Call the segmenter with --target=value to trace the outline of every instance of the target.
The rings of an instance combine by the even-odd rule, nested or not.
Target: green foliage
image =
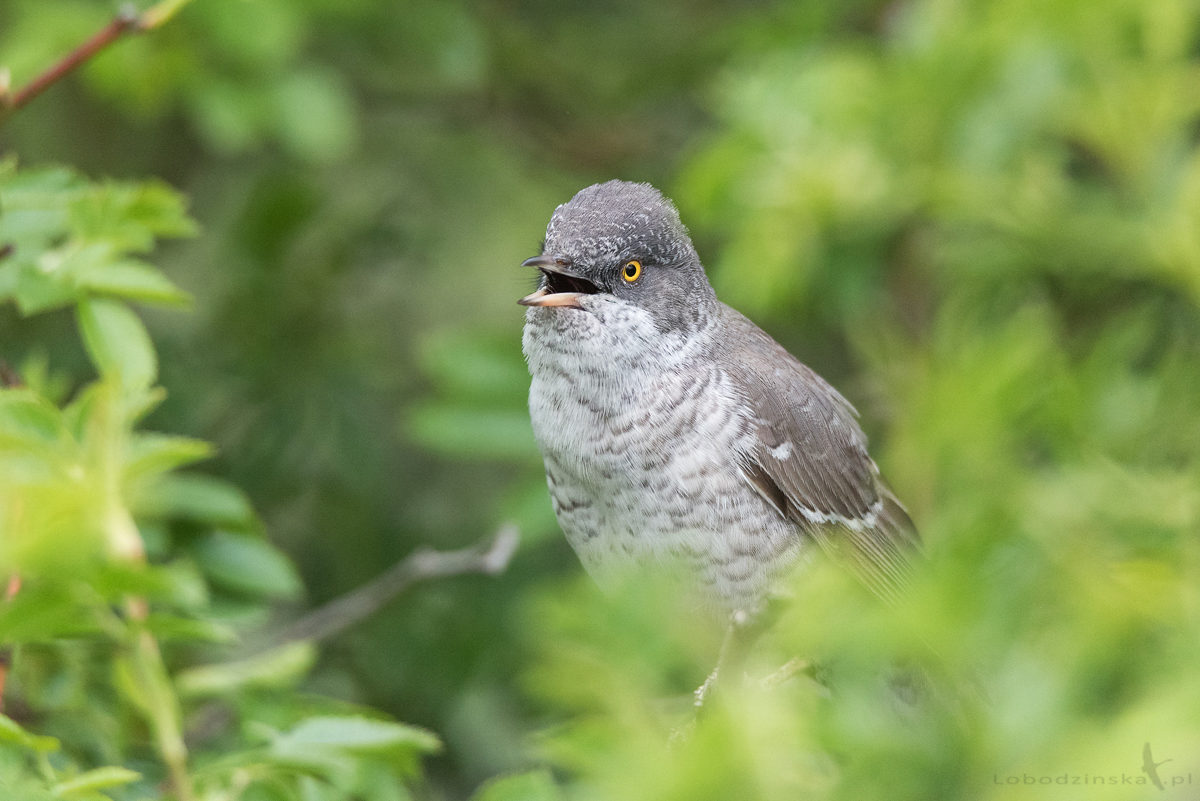
[[[16,658],[11,682],[48,737],[0,715],[0,788],[6,798],[83,799],[143,798],[165,782],[176,799],[243,797],[337,799],[368,792],[374,798],[404,798],[421,756],[441,747],[436,737],[415,727],[337,712],[332,701],[269,693],[294,687],[314,664],[311,643],[288,643],[251,658],[230,659],[215,647],[237,639],[236,622],[260,620],[273,601],[298,599],[303,589],[291,562],[262,536],[262,526],[243,493],[220,479],[177,471],[213,454],[203,441],[140,430],[138,424],[163,396],[156,386],[158,359],[148,331],[129,301],[177,304],[187,298],[157,268],[129,257],[149,251],[158,237],[192,232],[180,195],[157,183],[92,183],[64,169],[19,170],[11,159],[0,168],[0,243],[10,246],[0,266],[1,297],[28,315],[73,305],[82,343],[99,377],[60,403],[46,392],[53,385],[35,365],[26,371],[30,386],[0,387],[0,573],[10,591],[0,607],[0,640]],[[205,734],[185,738],[185,726],[212,715],[230,718]]]
[[[341,157],[358,136],[355,103],[337,72],[305,58],[305,15],[323,3],[297,4],[276,0],[247,3],[231,0],[191,3],[186,14],[150,35],[130,42],[99,57],[84,76],[97,95],[139,117],[161,117],[172,112],[183,114],[213,147],[231,155],[269,143],[278,143],[299,158],[320,162]],[[112,3],[77,0],[56,3],[20,2],[8,15],[13,18],[4,31],[6,60],[18,85],[30,78],[106,23],[115,10]]]
[[[18,171],[12,158],[0,163],[0,186],[4,199],[3,216],[0,220],[0,239],[13,250],[0,266],[0,300],[13,301],[27,315],[79,302],[91,296],[125,298],[148,303],[183,303],[188,297],[155,268],[132,257],[149,251],[156,237],[188,235],[195,227],[186,215],[181,197],[156,181],[143,184],[111,182],[91,184],[62,167]],[[102,347],[105,330],[112,326],[141,326],[107,307],[81,311],[81,325],[93,347]],[[146,339],[144,333],[130,338]]]
[[[490,781],[479,789],[472,797],[472,801],[558,801],[562,796],[548,771],[532,771],[532,772],[500,777]]]
[[[816,661],[820,680],[732,691],[679,749],[664,744],[681,715],[653,706],[677,681],[678,657],[654,656],[663,636],[639,633],[650,622],[571,604],[550,616],[553,646],[536,673],[552,704],[589,712],[585,722],[549,739],[555,759],[579,775],[578,798],[1013,798],[1043,791],[1057,797],[1120,798],[1156,790],[1142,769],[1144,744],[1151,743],[1164,782],[1178,794],[1195,765],[1200,694],[1192,679],[1200,620],[1200,471],[1195,404],[1200,346],[1200,243],[1187,232],[1196,218],[1197,106],[1172,88],[1196,72],[1194,9],[1181,3],[987,3],[974,15],[933,2],[902,5],[874,39],[825,40],[819,48],[794,49],[789,38],[722,76],[714,105],[723,122],[685,170],[680,197],[687,218],[727,242],[713,264],[720,294],[764,320],[808,317],[835,330],[877,384],[868,393],[890,420],[882,467],[910,503],[928,544],[929,564],[898,608],[881,608],[823,564],[801,570],[787,610],[759,647],[750,674],[761,677],[796,654]],[[623,682],[596,677],[613,654],[638,654],[618,671]],[[575,614],[621,638],[619,645],[577,626]],[[636,601],[652,617],[680,620],[660,604]],[[588,675],[592,686],[550,678]]]

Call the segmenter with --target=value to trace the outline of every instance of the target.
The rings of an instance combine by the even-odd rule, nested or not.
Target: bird
[[[652,565],[674,563],[701,607],[743,622],[759,614],[783,578],[816,547],[834,555],[882,599],[894,600],[905,584],[919,541],[913,522],[872,461],[856,410],[838,391],[746,317],[718,299],[675,204],[650,184],[614,180],[585,187],[552,213],[540,253],[522,263],[539,271],[538,289],[517,302],[526,307],[521,346],[530,372],[529,412],[557,522],[587,571],[603,587],[618,587],[623,577]]]
[[[1143,749],[1143,763],[1140,770],[1147,775],[1155,786],[1160,790],[1166,790],[1157,770],[1159,766],[1174,760],[1169,759],[1160,761],[1154,761],[1150,743],[1146,742]]]

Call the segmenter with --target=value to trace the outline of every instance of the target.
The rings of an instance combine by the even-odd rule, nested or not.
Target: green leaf
[[[199,697],[226,696],[233,692],[249,688],[276,688],[292,686],[303,678],[314,664],[317,652],[314,645],[306,640],[287,644],[246,660],[201,666],[183,671],[177,675],[176,686],[183,697]]]
[[[138,261],[123,260],[93,265],[85,270],[80,270],[77,279],[79,287],[95,292],[114,295],[136,301],[176,305],[186,305],[190,300],[190,295],[179,288],[158,269]]]
[[[218,478],[197,473],[164,474],[155,482],[155,491],[139,501],[139,511],[145,515],[188,520],[214,527],[256,532],[262,529],[248,498],[241,490],[228,482]]]
[[[328,162],[344,156],[352,146],[357,135],[355,111],[347,88],[343,84],[338,73],[331,70],[310,69],[291,73],[277,85],[275,100],[279,123],[277,132],[286,148],[301,159],[317,162]]]
[[[56,738],[47,736],[31,734],[6,715],[0,713],[0,742],[7,742],[41,753],[49,753],[60,749],[60,743]]]
[[[301,764],[308,762],[319,764],[326,762],[330,753],[341,751],[359,755],[383,756],[434,753],[440,750],[441,742],[435,735],[424,729],[406,724],[358,717],[320,716],[306,719],[294,729],[278,736],[270,746],[272,755],[285,761],[295,760]]]
[[[5,173],[0,179],[0,240],[17,243],[17,254],[61,235],[67,227],[67,203],[81,182],[69,169],[58,167],[16,170],[14,162],[8,161]]]
[[[8,161],[0,178],[0,243],[13,246],[12,252],[0,263],[0,298],[14,297],[22,313],[28,315],[74,303],[89,292],[114,295],[146,302],[177,304],[187,302],[187,296],[155,268],[126,256],[150,250],[157,237],[189,235],[196,229],[186,212],[183,196],[162,182],[87,182],[70,170],[57,168],[16,171],[14,162]]]
[[[218,151],[229,154],[241,153],[261,143],[264,113],[259,95],[251,89],[236,81],[214,77],[197,84],[192,107],[193,123],[205,140]]]
[[[32,584],[27,582],[21,592],[0,606],[0,640],[6,643],[35,642],[47,642],[60,637],[79,637],[97,633],[102,629],[92,609],[83,606],[75,593],[71,592],[67,582],[60,582],[52,587],[44,583]]]
[[[60,273],[56,271],[58,263],[55,259],[56,253],[52,251],[44,251],[37,265],[25,265],[15,273],[15,285],[12,293],[22,314],[27,316],[68,305],[78,299],[78,293],[72,284]]]
[[[209,620],[183,617],[171,615],[153,614],[146,619],[145,624],[148,630],[160,641],[182,641],[192,643],[207,643],[230,645],[238,642],[238,635],[233,627]]]
[[[157,358],[147,330],[138,316],[124,303],[108,299],[94,298],[81,301],[77,308],[77,320],[90,357],[102,376],[117,378],[121,385],[130,389],[144,389],[153,384],[157,373]]]
[[[24,389],[0,389],[0,450],[5,447],[6,439],[30,445],[37,443],[51,444],[66,435],[59,410],[31,391]]]
[[[214,449],[209,443],[194,438],[150,433],[141,433],[134,436],[130,444],[125,466],[126,478],[134,478],[168,472],[182,466],[209,458],[213,455]]]
[[[52,791],[56,796],[68,799],[89,796],[99,790],[128,784],[141,779],[141,774],[123,767],[111,766],[107,766],[87,771],[71,779],[57,783],[52,787]]]
[[[186,559],[178,559],[166,564],[154,564],[115,562],[104,565],[91,579],[92,585],[102,596],[114,603],[127,596],[143,596],[152,601],[167,604],[172,607],[198,610],[206,606],[209,600],[207,584],[194,563]]]
[[[537,770],[525,773],[501,777],[488,781],[471,797],[471,801],[558,801],[563,797],[548,770]]]
[[[294,600],[302,594],[302,584],[290,560],[280,551],[264,539],[219,530],[201,539],[193,546],[193,555],[201,569],[213,583],[225,589],[258,597]]]
[[[195,234],[196,224],[187,216],[184,196],[158,180],[139,182],[118,182],[110,181],[88,185],[88,191],[79,194],[70,205],[70,225],[76,235],[85,240],[107,242],[120,251],[145,252],[153,246],[156,237],[165,236],[181,237]]]

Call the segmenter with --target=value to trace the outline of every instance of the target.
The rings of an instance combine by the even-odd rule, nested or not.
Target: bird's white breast
[[[752,421],[733,384],[712,359],[697,358],[708,343],[703,336],[674,340],[633,309],[615,304],[601,313],[624,315],[619,322],[581,310],[530,310],[523,342],[532,377],[529,401],[534,431],[545,462],[555,512],[568,539],[587,569],[604,586],[619,574],[665,561],[678,561],[695,575],[703,596],[728,610],[755,606],[779,567],[798,546],[798,531],[755,493],[742,476],[738,457],[748,449]]]

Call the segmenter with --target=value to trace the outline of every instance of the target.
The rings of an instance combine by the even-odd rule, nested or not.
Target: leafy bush
[[[881,460],[924,531],[930,564],[898,609],[882,609],[822,564],[802,572],[789,607],[758,654],[757,676],[799,654],[827,667],[820,680],[736,692],[676,751],[646,733],[669,730],[671,718],[653,703],[668,687],[679,692],[678,663],[697,636],[668,626],[647,637],[639,623],[553,599],[538,614],[560,628],[538,673],[554,704],[597,713],[551,740],[556,755],[583,775],[578,798],[1130,798],[1153,792],[1150,761],[1168,790],[1184,798],[1195,769],[1200,692],[1191,675],[1198,658],[1200,479],[1196,398],[1200,396],[1200,242],[1195,235],[1200,150],[1194,133],[1200,107],[1177,88],[1196,76],[1196,11],[1184,2],[1128,3],[1097,4],[1000,2],[962,6],[920,1],[891,7],[874,37],[829,38],[799,49],[786,29],[749,64],[725,71],[714,99],[721,124],[686,167],[679,186],[685,220],[726,244],[711,260],[719,293],[772,327],[828,326],[876,383],[853,392],[889,423]],[[887,666],[916,668],[929,685],[913,704],[902,701]],[[622,599],[624,614],[636,616],[643,601]],[[611,675],[614,654],[624,655],[619,681]],[[616,626],[599,637],[580,624]]]
[[[294,641],[250,657],[217,659],[220,646],[262,625],[273,601],[296,599],[302,588],[289,560],[264,539],[261,525],[243,494],[223,480],[179,470],[211,455],[210,446],[198,440],[140,430],[138,424],[163,395],[156,386],[157,358],[150,337],[129,302],[184,304],[188,297],[143,258],[157,238],[193,233],[181,196],[159,183],[90,182],[63,168],[19,170],[11,159],[0,165],[0,240],[7,248],[0,270],[0,297],[29,315],[69,306],[98,377],[66,398],[45,365],[33,363],[21,372],[29,384],[0,390],[0,574],[9,578],[9,596],[0,607],[0,642],[15,648],[14,683],[21,689],[17,717],[29,716],[38,734],[0,715],[0,784],[8,798],[143,798],[165,782],[174,798],[339,798],[366,791],[376,798],[406,798],[405,780],[415,775],[418,757],[441,747],[434,735],[337,702],[290,693],[314,661],[310,643]]]

